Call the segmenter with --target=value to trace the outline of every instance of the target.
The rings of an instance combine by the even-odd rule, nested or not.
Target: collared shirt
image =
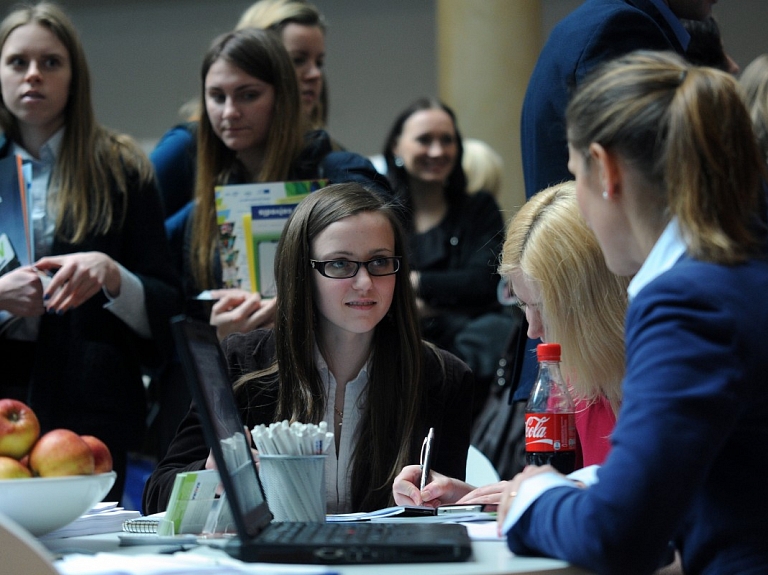
[[[12,144],[11,153],[18,155],[22,158],[23,163],[31,168],[31,179],[29,189],[31,200],[31,211],[33,230],[34,249],[33,260],[49,255],[55,230],[58,206],[56,201],[58,190],[55,186],[50,186],[51,174],[60,151],[65,128],[61,128],[41,147],[39,159],[34,157],[26,150],[17,143]]]
[[[341,426],[334,426],[334,411],[337,383],[316,343],[314,352],[317,369],[325,385],[327,395],[325,421],[330,423],[329,428],[336,427],[333,431],[340,441],[337,454],[335,439],[331,444],[326,460],[325,467],[327,514],[352,512],[351,487],[352,456],[356,447],[359,435],[358,430],[361,420],[361,415],[367,396],[368,372],[368,363],[366,363],[355,378],[346,384],[345,389],[343,411],[343,421]]]
[[[51,186],[51,175],[61,149],[65,128],[61,128],[42,145],[40,151],[40,158],[36,158],[15,141],[11,146],[11,153],[21,156],[26,175],[31,175],[29,186],[34,249],[33,256],[34,261],[50,254],[54,239],[56,222],[58,214],[58,188]],[[152,335],[146,310],[143,284],[137,277],[116,261],[121,277],[121,286],[119,295],[113,298],[106,289],[102,290],[108,302],[103,306],[123,321],[139,335],[148,339]],[[10,339],[25,341],[36,341],[38,333],[40,317],[25,317],[9,322],[4,332],[4,336]],[[0,311],[0,326],[14,317],[7,312]]]
[[[650,252],[640,269],[630,282],[627,290],[630,301],[647,285],[656,278],[671,268],[685,253],[687,248],[680,231],[677,219],[673,218],[667,225]],[[523,482],[503,525],[503,532],[506,533],[517,521],[534,501],[549,489],[565,486],[576,488],[574,481],[580,481],[588,486],[597,483],[596,471],[599,466],[593,465],[568,475],[567,478],[555,473],[545,473],[529,478]]]
[[[630,301],[649,283],[654,279],[671,268],[685,253],[687,248],[680,231],[677,219],[673,218],[667,225],[639,270],[632,279],[627,289],[628,295]]]
[[[690,35],[683,25],[679,18],[675,15],[664,0],[651,0],[672,29],[676,37],[683,48],[683,51],[687,51],[690,40]]]

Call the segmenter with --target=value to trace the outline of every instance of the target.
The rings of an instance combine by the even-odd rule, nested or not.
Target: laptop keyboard
[[[268,543],[321,544],[347,544],[376,543],[382,541],[392,541],[393,537],[408,537],[409,526],[400,524],[394,529],[394,524],[386,523],[313,523],[273,522],[259,536],[259,541]]]

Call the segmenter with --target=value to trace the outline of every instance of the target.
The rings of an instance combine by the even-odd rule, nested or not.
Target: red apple
[[[63,429],[55,429],[44,434],[35,444],[30,454],[29,461],[30,469],[34,475],[43,477],[81,475],[90,475],[94,474],[95,464],[94,457],[90,447],[80,436],[71,430]]]
[[[113,465],[111,453],[106,444],[96,437],[91,435],[80,435],[81,439],[87,443],[91,450],[94,456],[95,466],[95,473],[103,473],[112,471]]]
[[[0,456],[0,479],[6,479],[29,478],[32,476],[31,471],[25,466],[17,460],[13,458],[5,456]]]
[[[20,401],[13,399],[0,399],[0,455],[11,457],[18,460],[28,453],[40,435],[40,426],[36,415],[27,405]]]

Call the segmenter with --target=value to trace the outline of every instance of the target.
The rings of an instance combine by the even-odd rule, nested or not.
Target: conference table
[[[452,563],[440,563],[352,565],[318,567],[296,566],[293,571],[288,565],[271,572],[302,575],[307,574],[372,575],[416,572],[422,575],[489,575],[528,574],[587,575],[585,571],[558,560],[545,558],[519,557],[512,554],[503,541],[473,540],[473,555],[468,561]],[[175,549],[159,546],[138,546],[120,547],[117,533],[103,534],[42,541],[46,548],[65,561],[71,560],[76,554],[93,554],[90,559],[103,558],[104,571],[93,571],[91,565],[83,569],[82,573],[130,573],[131,557],[143,556],[151,560],[150,555],[160,557],[166,564],[171,556],[183,563],[194,555],[196,559],[221,557],[227,561],[232,561],[222,550],[205,546],[198,546],[183,552],[172,554]],[[258,571],[258,565],[251,564],[248,573],[271,573],[268,566],[262,571]],[[61,568],[62,563],[56,561],[55,565],[68,575],[77,571]],[[194,575],[196,569],[190,568],[189,575]],[[159,567],[154,573],[163,573]]]

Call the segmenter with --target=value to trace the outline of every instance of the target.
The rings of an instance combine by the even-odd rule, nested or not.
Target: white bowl
[[[0,480],[0,512],[13,520],[36,536],[43,535],[70,523],[92,508],[106,496],[116,479],[116,473],[113,471],[101,474],[58,477]]]

